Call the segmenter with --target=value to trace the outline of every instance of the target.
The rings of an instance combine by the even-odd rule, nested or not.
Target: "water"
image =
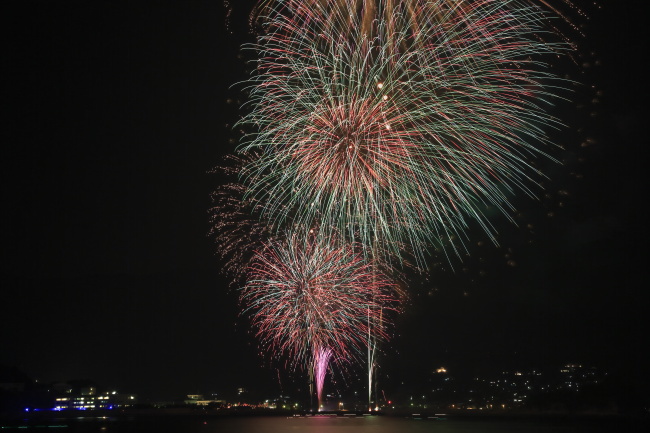
[[[155,416],[140,416],[112,417],[95,416],[39,419],[17,419],[10,422],[0,422],[0,432],[11,431],[40,431],[94,433],[290,433],[456,433],[602,433],[649,431],[647,423],[637,419],[623,418],[606,418],[602,417],[574,419],[566,418],[551,420],[487,418],[477,419],[455,418],[441,420],[425,419],[414,419],[380,416],[314,417],[266,417],[262,416],[246,417],[220,417],[196,415],[187,416],[171,415]]]

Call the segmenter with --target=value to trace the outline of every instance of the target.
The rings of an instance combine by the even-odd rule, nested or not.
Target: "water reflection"
[[[465,421],[422,419],[421,420],[380,417],[315,417],[273,418],[260,418],[217,420],[209,431],[216,433],[284,433],[289,432],[312,433],[416,433],[424,432],[447,433],[481,433],[486,432],[523,433],[572,432],[576,431],[573,426],[552,424],[536,424],[531,422],[501,421]]]

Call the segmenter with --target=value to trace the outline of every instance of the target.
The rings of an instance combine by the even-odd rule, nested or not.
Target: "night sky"
[[[0,12],[2,36],[2,181],[0,299],[0,365],[17,367],[41,382],[87,379],[150,399],[175,398],[191,392],[224,392],[240,385],[279,393],[278,372],[259,353],[246,321],[238,316],[237,293],[221,275],[208,232],[209,195],[222,180],[209,172],[233,146],[238,134],[229,127],[238,116],[238,91],[229,87],[244,78],[245,61],[238,57],[240,43],[252,39],[245,29],[247,2],[237,2],[226,29],[226,9],[221,1],[34,1],[4,2]],[[647,50],[637,1],[628,1],[625,8],[610,0],[600,9],[590,4],[585,39],[578,38],[584,73],[567,72],[584,84],[574,88],[571,102],[556,109],[569,128],[552,135],[565,148],[553,151],[563,165],[540,160],[538,165],[548,176],[536,200],[523,196],[514,197],[516,226],[495,215],[500,246],[493,245],[477,231],[470,231],[469,257],[449,261],[432,256],[429,278],[415,278],[409,290],[411,300],[397,322],[397,334],[385,350],[382,372],[387,381],[415,382],[443,364],[464,372],[502,368],[552,368],[572,361],[610,370],[639,388],[648,385],[647,328],[648,295],[645,270],[647,242],[645,160],[647,109],[647,82],[643,56]]]

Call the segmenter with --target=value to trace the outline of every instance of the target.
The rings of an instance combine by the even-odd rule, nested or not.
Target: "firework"
[[[318,405],[319,411],[322,407],[322,401],[323,389],[327,371],[332,354],[332,350],[325,348],[314,348],[314,374],[316,383],[316,387],[318,399]]]
[[[338,232],[344,242],[359,242],[373,258],[377,251],[400,255],[400,245],[407,245],[421,258],[429,245],[462,237],[472,219],[488,233],[493,232],[483,210],[489,206],[509,215],[509,196],[518,190],[530,194],[536,172],[529,164],[550,143],[544,131],[559,124],[547,111],[561,83],[543,61],[547,56],[568,50],[566,44],[541,41],[546,17],[538,7],[524,7],[519,0],[481,0],[460,3],[443,0],[428,0],[418,10],[418,21],[428,25],[413,27],[409,14],[398,13],[373,21],[373,33],[364,32],[363,15],[348,14],[345,33],[309,8],[314,5],[284,0],[282,10],[270,17],[268,31],[254,48],[259,54],[257,73],[250,81],[250,111],[241,122],[258,131],[245,137],[240,152],[258,151],[260,156],[249,166],[245,181],[249,189],[247,196],[263,204],[262,215],[277,226],[320,227],[326,237]],[[444,12],[453,7],[462,8],[462,13]]]
[[[375,30],[377,21],[385,21],[388,25],[390,34],[392,30],[401,31],[392,25],[395,13],[402,14],[413,31],[418,32],[421,28],[431,25],[431,10],[440,18],[447,14],[462,15],[466,9],[472,9],[473,0],[318,0],[307,0],[300,2],[311,14],[317,16],[334,30],[347,32],[352,25],[359,25],[362,32],[370,36]],[[574,33],[580,33],[579,29],[574,23],[571,16],[576,15],[584,15],[582,10],[569,0],[520,0],[510,2],[518,7],[528,7],[539,8],[551,12],[569,26]],[[282,13],[295,7],[292,0],[260,0],[251,13],[251,23],[258,22],[269,24],[268,18],[276,14]],[[571,40],[551,21],[546,21],[547,25],[568,42]]]
[[[238,181],[244,168],[252,159],[248,155],[241,157],[230,155],[225,158],[224,165],[214,168],[211,173],[224,177],[230,181],[222,185],[211,194],[212,207],[208,210],[210,226],[208,236],[214,240],[216,247],[215,251],[222,263],[221,269],[223,273],[231,278],[231,283],[235,285],[243,284],[245,280],[245,272],[253,257],[256,250],[260,248],[273,236],[269,226],[260,216],[261,206],[253,200],[245,199],[246,187]]]
[[[399,308],[399,287],[378,271],[375,265],[367,261],[352,247],[339,247],[340,242],[331,242],[313,234],[303,235],[292,234],[283,241],[271,241],[257,254],[249,269],[248,282],[242,290],[240,299],[245,313],[250,315],[253,327],[262,346],[270,349],[276,358],[283,359],[294,367],[309,365],[316,366],[314,373],[317,377],[324,377],[329,359],[342,365],[360,359],[367,342],[367,335],[371,333],[374,338],[385,341],[389,336],[390,321],[385,317]]]

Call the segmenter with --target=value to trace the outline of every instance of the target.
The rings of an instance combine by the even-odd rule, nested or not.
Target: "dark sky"
[[[237,317],[236,295],[221,276],[208,233],[209,194],[221,181],[206,172],[233,148],[229,126],[237,115],[236,104],[226,104],[226,98],[238,98],[230,86],[244,77],[238,46],[246,39],[244,2],[238,3],[231,18],[232,33],[225,28],[225,9],[221,1],[63,1],[24,1],[2,5],[3,51],[2,181],[0,299],[0,364],[16,366],[35,379],[51,381],[83,378],[151,398],[170,398],[192,392],[225,392],[237,386],[277,388],[277,373],[257,353],[245,321]],[[624,373],[635,382],[648,381],[645,331],[648,300],[645,275],[647,239],[644,164],[647,80],[641,66],[646,49],[635,2],[605,2],[603,9],[591,8],[585,39],[578,38],[585,67],[571,104],[557,108],[569,127],[554,137],[567,149],[556,154],[564,165],[539,162],[549,178],[538,200],[516,196],[518,228],[496,216],[500,247],[488,243],[477,233],[471,233],[470,257],[454,262],[454,272],[445,261],[436,260],[428,281],[413,282],[407,311],[398,319],[397,337],[386,349],[384,372],[393,378],[415,381],[439,365],[453,365],[461,371],[506,365],[552,367],[567,362],[581,362]]]

